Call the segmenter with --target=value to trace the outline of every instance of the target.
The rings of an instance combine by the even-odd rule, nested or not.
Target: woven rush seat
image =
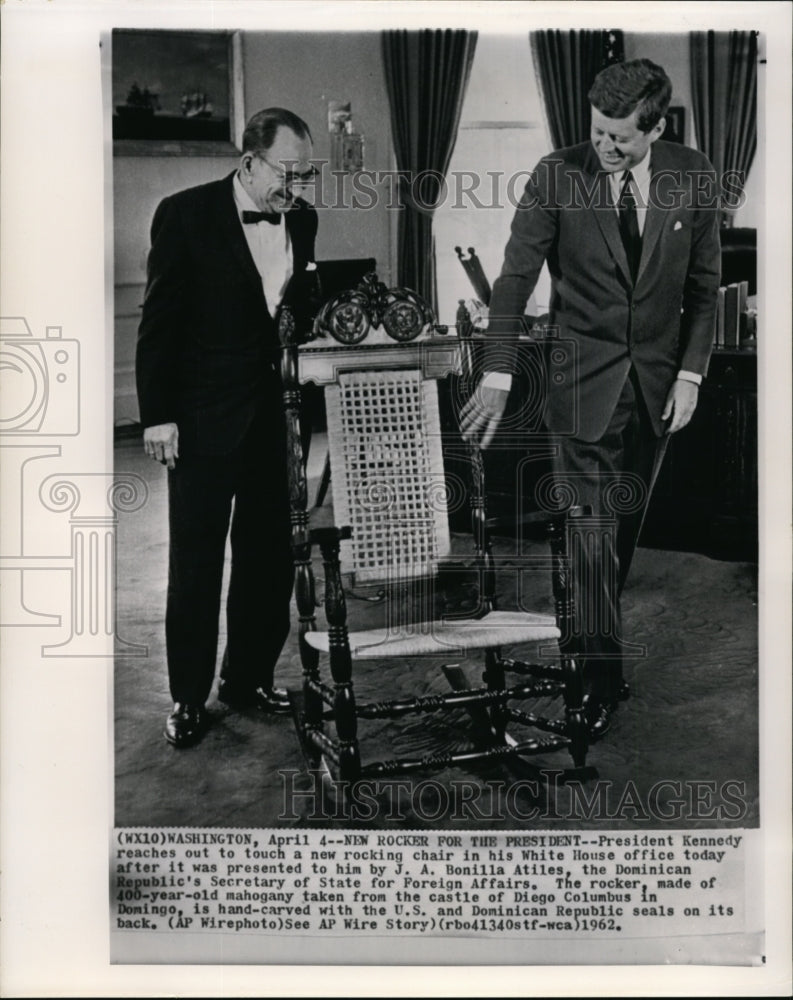
[[[382,628],[350,632],[349,637],[350,650],[353,661],[371,658],[405,657],[436,654],[443,655],[500,646],[559,639],[560,635],[554,616],[526,612],[494,611],[479,619],[438,620],[412,623],[415,634],[405,634],[404,627],[399,631]],[[305,639],[313,648],[326,653],[330,650],[329,632],[320,631],[306,632]]]

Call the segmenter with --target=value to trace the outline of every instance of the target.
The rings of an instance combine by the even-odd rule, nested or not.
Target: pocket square
[[[679,220],[675,222],[673,229],[675,231],[677,231],[683,228],[682,224]]]

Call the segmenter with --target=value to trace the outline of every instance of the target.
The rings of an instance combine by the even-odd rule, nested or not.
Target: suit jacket
[[[663,434],[662,412],[667,393],[679,369],[705,374],[712,346],[720,265],[718,194],[714,169],[701,152],[658,140],[651,146],[651,187],[642,241],[641,263],[633,285],[606,174],[601,168],[590,142],[557,151],[542,160],[529,181],[515,215],[500,277],[495,281],[490,306],[490,332],[507,345],[488,349],[487,370],[515,371],[517,325],[546,259],[551,276],[550,323],[558,326],[559,350],[552,349],[544,420],[551,431],[569,433],[575,415],[575,435],[591,442],[599,439],[605,431],[632,363],[656,433]]]
[[[273,372],[278,358],[277,330],[266,304],[260,276],[247,245],[233,195],[233,173],[226,178],[188,189],[166,198],[158,205],[152,224],[147,286],[137,344],[136,373],[141,420],[144,427],[175,421],[178,427],[180,454],[224,454],[235,448],[250,425],[265,392],[272,393],[277,385]],[[300,200],[284,217],[292,246],[294,281],[299,282],[313,258],[317,219],[315,209]]]

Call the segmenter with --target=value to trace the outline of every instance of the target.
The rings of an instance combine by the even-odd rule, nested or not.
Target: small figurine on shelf
[[[748,308],[744,314],[745,322],[745,333],[741,341],[741,347],[747,350],[757,350],[757,308]]]

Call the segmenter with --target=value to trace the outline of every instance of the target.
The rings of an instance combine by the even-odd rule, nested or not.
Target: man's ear
[[[244,174],[250,174],[254,157],[254,154],[250,152],[245,152],[240,159],[240,171]]]
[[[653,142],[660,138],[664,131],[666,126],[666,120],[663,116],[656,125],[651,131],[651,142]]]

